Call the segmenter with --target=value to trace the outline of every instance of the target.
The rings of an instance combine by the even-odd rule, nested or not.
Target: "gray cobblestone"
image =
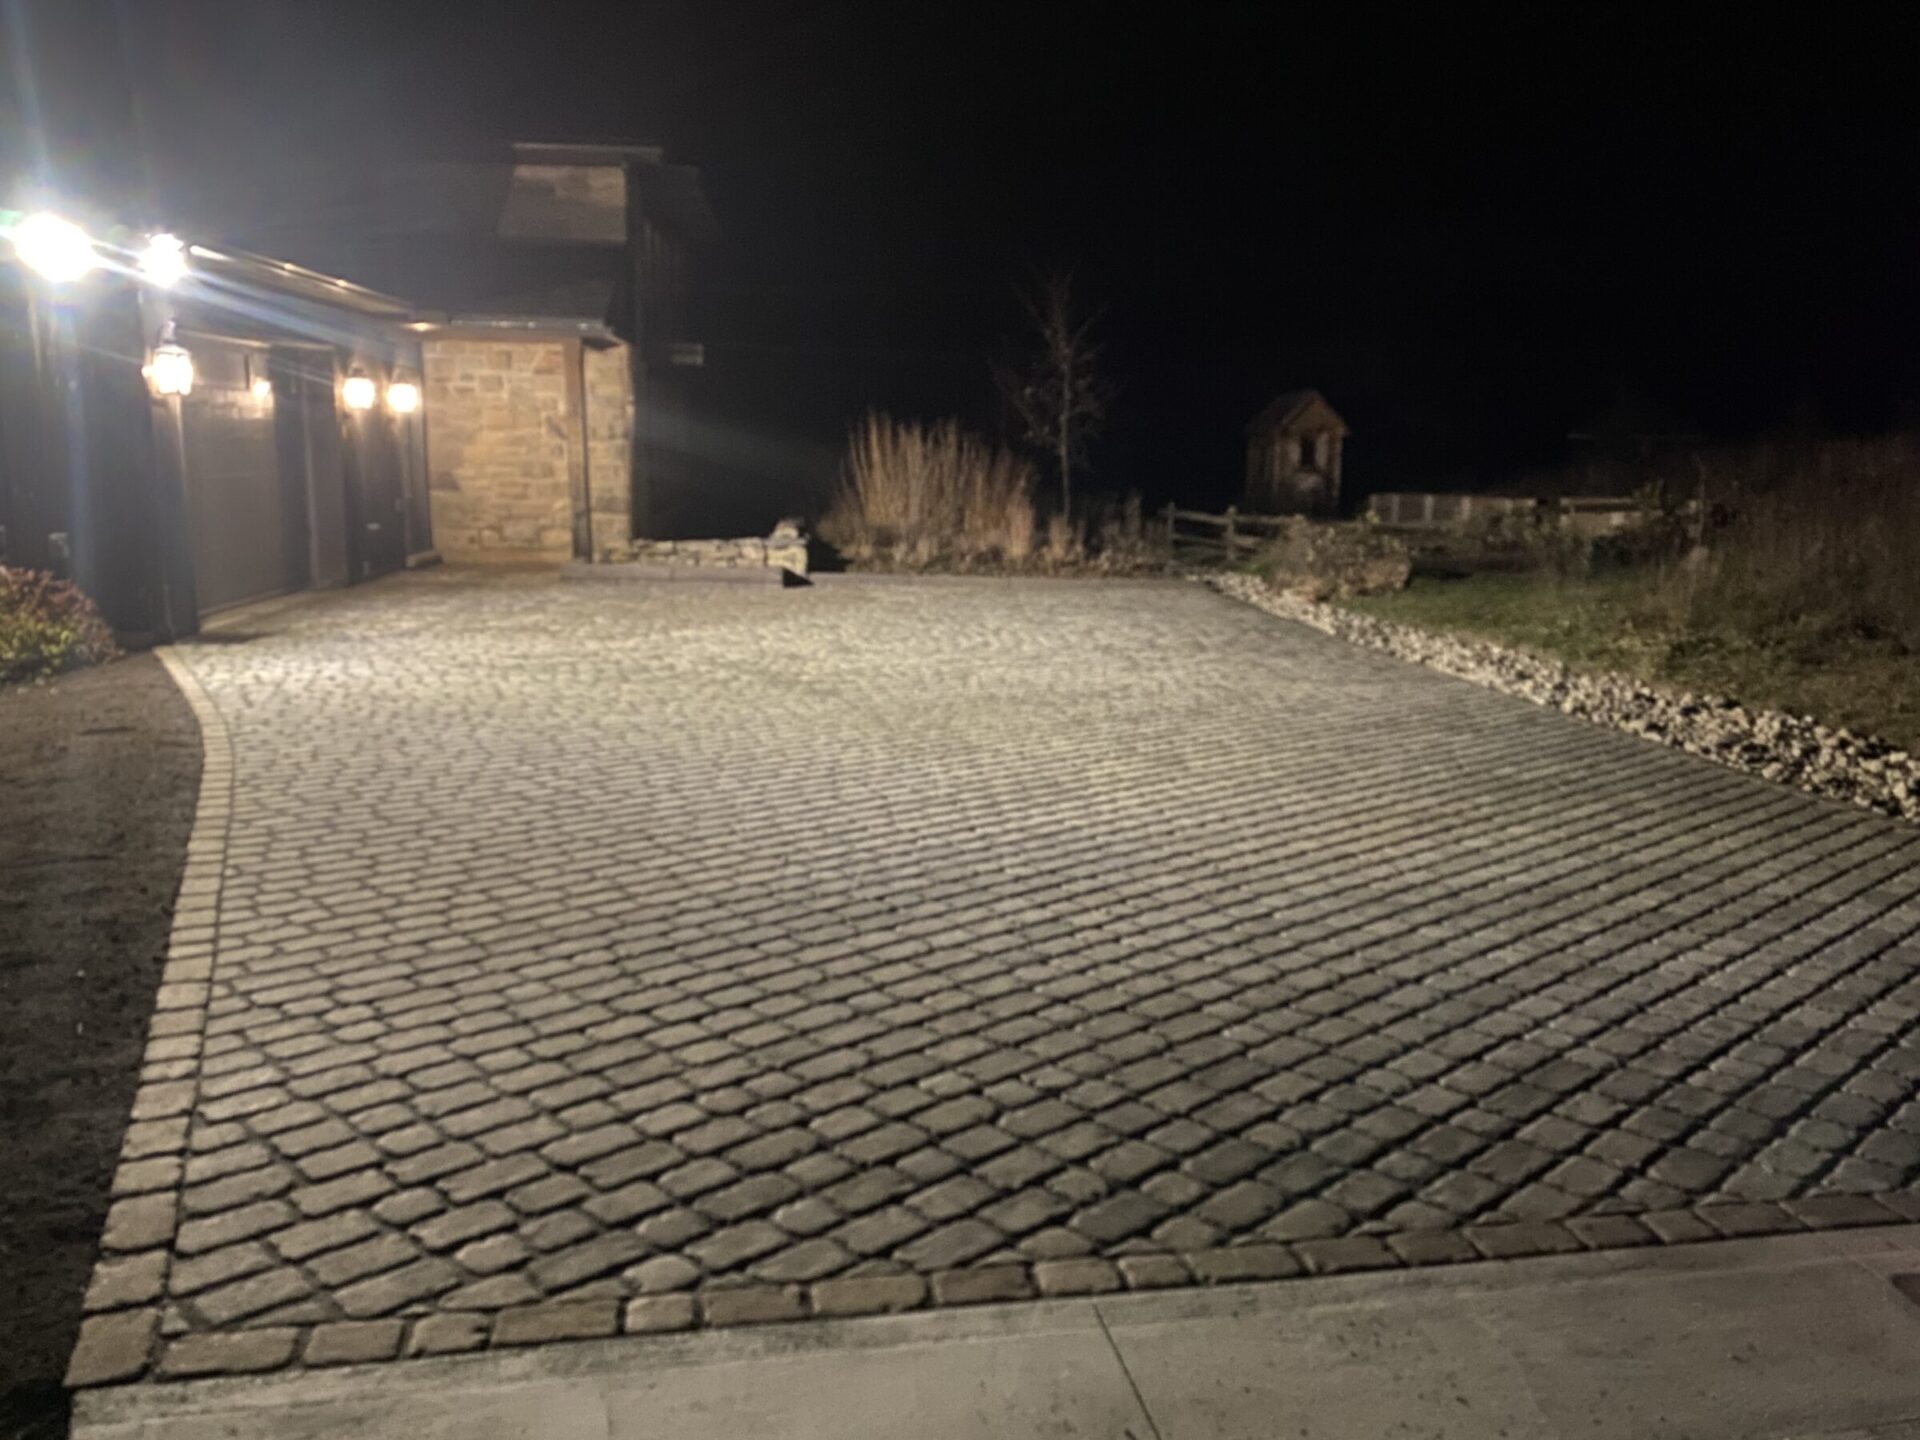
[[[913,1309],[923,1302],[927,1291],[926,1280],[919,1275],[877,1275],[867,1277],[824,1280],[815,1285],[812,1292],[815,1313],[824,1316],[849,1316],[892,1313]]]
[[[113,1314],[89,1316],[82,1321],[77,1344],[67,1367],[66,1380],[69,1387],[81,1388],[134,1378],[145,1370],[154,1346],[158,1317],[153,1310],[133,1310]]]
[[[485,1345],[490,1324],[485,1316],[464,1312],[431,1314],[413,1324],[406,1343],[406,1353],[410,1355],[429,1355],[455,1353],[477,1349]]]
[[[302,1356],[306,1365],[327,1365],[363,1363],[391,1358],[398,1353],[405,1328],[400,1321],[363,1321],[325,1324],[316,1327],[307,1341]]]
[[[665,1294],[642,1297],[629,1301],[624,1312],[623,1325],[628,1333],[652,1333],[685,1330],[693,1327],[697,1319],[697,1302],[692,1295]]]
[[[103,1257],[94,1272],[85,1297],[85,1309],[89,1312],[119,1309],[146,1304],[160,1299],[165,1287],[169,1258],[165,1250],[153,1250],[136,1255]]]
[[[558,1301],[530,1307],[503,1311],[494,1325],[493,1340],[499,1345],[520,1345],[612,1335],[619,1327],[621,1305],[616,1299]]]
[[[1902,942],[1920,922],[1920,836],[1333,643],[1183,586],[824,582],[801,595],[610,592],[446,571],[276,610],[247,645],[183,649],[232,755],[228,855],[193,942],[200,971],[168,986],[116,1182],[98,1304],[145,1306],[163,1248],[169,1373],[279,1362],[282,1314],[350,1315],[387,1327],[405,1310],[410,1353],[482,1343],[460,1304],[516,1305],[553,1286],[639,1298],[665,1277],[715,1298],[705,1317],[774,1318],[835,1303],[898,1308],[923,1274],[982,1272],[1024,1255],[1045,1275],[1116,1275],[1131,1288],[1286,1271],[1295,1257],[1366,1257],[1424,1263],[1482,1245],[1613,1244],[1770,1224],[1886,1223],[1920,1177],[1920,1114],[1896,1021],[1920,1000]],[[1249,802],[1226,809],[1188,803],[1209,787]],[[929,714],[968,745],[933,745]],[[645,876],[609,904],[609,876]],[[503,731],[522,760],[492,764]]]

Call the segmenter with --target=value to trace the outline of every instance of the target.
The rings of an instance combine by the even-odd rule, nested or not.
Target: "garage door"
[[[309,583],[304,475],[284,473],[276,433],[276,405],[272,392],[257,393],[252,381],[268,379],[267,352],[195,336],[188,342],[195,358],[194,390],[183,402],[185,476],[199,606],[202,613],[303,588]]]

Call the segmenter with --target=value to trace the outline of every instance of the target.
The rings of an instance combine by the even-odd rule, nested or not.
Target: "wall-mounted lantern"
[[[372,408],[377,398],[376,382],[357,367],[343,382],[341,392],[343,401],[350,410],[365,411]]]
[[[143,372],[154,395],[161,398],[190,395],[194,382],[194,368],[191,353],[177,342],[173,322],[169,321],[164,328]]]
[[[253,352],[246,356],[246,367],[248,378],[248,390],[255,402],[263,407],[271,403],[274,397],[273,384],[264,354]]]
[[[40,212],[25,217],[6,232],[21,263],[44,279],[56,283],[78,280],[94,269],[100,262],[89,235],[76,224],[49,212]]]
[[[399,380],[389,384],[386,392],[387,406],[394,415],[405,416],[415,413],[420,408],[421,398],[419,387],[411,381]]]
[[[150,282],[163,289],[171,288],[188,274],[187,247],[178,237],[168,233],[158,233],[149,237],[139,255],[137,263],[141,275]]]

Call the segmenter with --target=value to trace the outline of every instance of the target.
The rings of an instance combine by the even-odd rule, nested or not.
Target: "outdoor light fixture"
[[[73,223],[47,211],[27,216],[10,230],[9,237],[20,261],[43,278],[56,283],[69,282],[83,277],[98,265],[99,259],[86,232]]]
[[[409,381],[396,381],[388,385],[386,393],[387,404],[392,413],[403,416],[415,413],[420,407],[420,392],[418,386]]]
[[[164,232],[149,236],[138,258],[138,268],[146,279],[163,289],[172,287],[189,272],[185,244],[176,236]]]
[[[250,383],[250,392],[255,399],[263,404],[272,399],[273,393],[272,381],[269,377],[262,375],[254,378]]]
[[[373,406],[377,397],[377,387],[373,379],[356,369],[342,384],[342,399],[348,408],[364,412]]]
[[[161,397],[185,396],[191,393],[194,380],[194,368],[190,353],[176,341],[172,322],[168,322],[143,372],[154,395]]]

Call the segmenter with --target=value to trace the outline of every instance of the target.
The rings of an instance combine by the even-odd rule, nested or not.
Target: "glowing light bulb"
[[[363,411],[371,408],[377,397],[377,386],[371,378],[363,374],[356,373],[346,378],[342,385],[342,398],[348,408]]]
[[[161,288],[170,288],[187,275],[189,269],[185,244],[177,237],[168,233],[160,233],[149,237],[138,259],[138,268],[144,277]]]
[[[145,370],[152,392],[159,397],[190,395],[194,381],[194,368],[190,353],[182,346],[171,342],[157,345]]]
[[[408,415],[416,412],[420,405],[420,392],[417,385],[406,381],[396,381],[387,387],[387,403],[390,410],[397,415]]]
[[[98,265],[99,259],[87,234],[77,225],[51,213],[41,212],[29,216],[11,229],[9,237],[20,261],[45,279],[58,283],[78,280]]]

